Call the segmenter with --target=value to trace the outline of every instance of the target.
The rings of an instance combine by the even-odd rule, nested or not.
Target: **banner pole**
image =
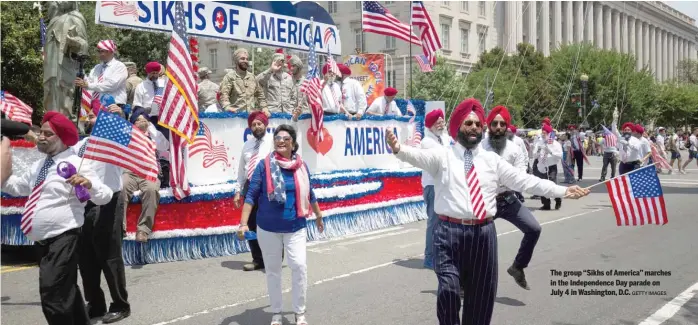
[[[412,84],[413,86],[412,77],[412,46],[412,41],[408,42],[409,46],[409,76],[410,80],[409,85],[409,94],[408,98],[412,97],[413,93]],[[412,2],[411,1],[407,2],[410,7],[410,36],[411,38],[412,30]]]

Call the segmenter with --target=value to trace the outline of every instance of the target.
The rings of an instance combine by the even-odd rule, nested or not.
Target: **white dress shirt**
[[[690,136],[689,137],[689,141],[691,144],[691,146],[689,150],[694,151],[698,151],[698,137],[694,136],[696,135],[692,135]]]
[[[651,145],[650,140],[642,136],[639,139],[641,143],[640,150],[639,152],[641,157],[643,158],[648,154],[651,152]]]
[[[642,143],[637,137],[631,136],[629,140],[625,140],[625,139],[621,137],[618,142],[619,149],[621,152],[621,161],[627,163],[638,161],[642,159],[641,150]]]
[[[254,154],[257,138],[251,135],[245,143],[244,143],[237,171],[237,182],[234,186],[234,190],[238,192],[242,190],[244,185],[247,180],[248,164]],[[259,150],[257,156],[257,163],[263,159],[272,151],[273,145],[273,135],[268,133],[261,139]],[[256,163],[252,168],[252,169],[256,168]]]
[[[151,110],[149,114],[151,116],[159,116],[160,105],[154,103],[155,93],[155,85],[153,81],[147,79],[142,82],[136,87],[134,96],[133,107],[140,106],[144,108],[150,108]],[[163,78],[157,79],[158,86],[164,93],[165,81]]]
[[[59,235],[69,230],[81,227],[84,222],[84,208],[86,204],[79,201],[72,186],[67,183],[65,179],[57,174],[57,165],[64,161],[73,164],[77,169],[82,160],[69,148],[54,156],[54,164],[48,169],[41,193],[34,209],[34,214],[32,218],[32,227],[27,237],[32,241],[45,240]],[[12,175],[3,187],[3,192],[16,196],[30,196],[37,179],[46,159],[44,158],[32,164],[31,168],[22,175]],[[105,185],[101,181],[97,175],[84,164],[80,169],[80,174],[91,181],[92,187],[88,191],[94,204],[100,205],[107,204],[112,198],[113,192]]]
[[[106,63],[101,63],[95,66],[90,72],[89,76],[86,78],[88,83],[87,90],[104,94],[110,94],[114,99],[116,104],[126,104],[127,100],[126,81],[128,77],[127,67],[121,62],[115,59],[113,59]],[[102,80],[100,82],[100,75],[102,76]]]
[[[376,98],[366,112],[370,112],[374,115],[388,115],[402,116],[402,114],[393,99],[389,104],[388,113],[386,114],[386,100],[384,96]]]
[[[429,129],[425,127],[425,135],[420,144],[420,148],[424,149],[428,149],[442,147],[449,147],[451,142],[450,136],[444,131],[440,137],[435,134]],[[434,180],[432,176],[428,173],[422,171],[422,179],[421,177],[422,188],[430,185],[434,186]],[[440,144],[439,139],[442,139]]]
[[[656,139],[656,141],[655,141],[657,145],[660,149],[660,154],[663,154],[664,151],[666,151],[665,143],[665,137],[660,134],[657,134]]]
[[[552,143],[548,143],[542,139],[535,144],[534,149],[535,156],[538,160],[538,171],[542,173],[547,173],[547,167],[554,166],[558,165],[561,162],[563,153],[562,150],[562,145],[557,141],[553,141]]]
[[[424,150],[403,145],[395,157],[429,173],[434,177],[435,200],[434,209],[437,214],[460,219],[475,219],[472,202],[466,182],[464,159],[465,148],[458,143],[449,147]],[[493,216],[497,213],[496,198],[496,191],[499,186],[505,186],[515,191],[531,193],[546,197],[564,197],[567,188],[525,173],[512,166],[496,154],[476,148],[473,151],[473,166],[476,170],[481,191],[488,216]]]
[[[523,155],[519,147],[511,140],[507,140],[506,146],[504,148],[501,154],[498,154],[499,156],[512,166],[520,170],[524,173],[526,173],[528,162],[527,156]],[[495,150],[489,142],[489,136],[480,142],[479,147],[482,150],[490,152],[497,154]],[[501,193],[506,191],[510,191],[510,189],[504,186],[500,186],[497,190],[497,193]]]
[[[110,188],[114,192],[121,191],[123,186],[122,177],[124,170],[118,166],[90,159],[83,159],[82,164],[83,168],[88,168],[94,172],[106,186]],[[87,144],[89,137],[86,137],[71,148],[75,154],[79,156],[79,153],[82,147]],[[77,164],[75,168],[79,168]]]
[[[348,77],[343,80],[341,88],[342,88],[342,94],[344,106],[347,111],[352,114],[361,113],[363,115],[367,107],[367,101],[364,89],[360,82],[357,80]]]
[[[148,134],[151,140],[155,141],[157,153],[158,158],[164,160],[169,161],[169,142],[166,137],[161,133],[163,132],[158,131],[152,123],[149,123],[148,130]]]
[[[529,153],[526,145],[523,139],[522,138],[515,135],[514,136],[512,141],[520,148],[520,149],[524,157],[526,157],[526,161],[528,161]]]
[[[576,134],[572,134],[571,138],[570,136],[570,140],[572,143],[572,150],[575,151],[584,151],[584,147],[585,135],[582,133],[577,132]]]
[[[322,89],[322,104],[324,112],[338,114],[343,113],[339,105],[340,105],[342,98],[342,91],[340,86],[338,82],[332,82],[334,83],[325,85]]]

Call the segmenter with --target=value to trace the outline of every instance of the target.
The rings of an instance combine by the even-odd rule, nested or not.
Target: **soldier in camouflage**
[[[267,104],[263,88],[259,84],[252,73],[247,70],[249,66],[248,60],[249,56],[248,52],[245,48],[240,48],[235,51],[233,55],[235,66],[234,70],[226,74],[221,83],[220,88],[220,104],[225,111],[231,112],[246,111],[250,112],[255,111],[262,111],[269,116],[270,114],[267,108]]]
[[[126,81],[127,100],[126,104],[133,106],[133,103],[136,87],[144,80],[137,75],[137,65],[133,62],[124,62],[128,72],[128,77]]]
[[[209,77],[212,72],[209,68],[205,67],[201,67],[199,70],[199,79],[202,81],[199,83],[198,96],[198,103],[200,111],[217,111],[221,108],[217,104],[217,94],[220,88],[220,87],[209,79]]]
[[[293,93],[295,93],[295,101],[293,105],[294,109],[293,113],[293,120],[297,121],[299,115],[303,113],[309,113],[309,108],[307,100],[307,95],[301,92],[300,91],[302,83],[305,81],[305,77],[303,73],[303,63],[299,57],[293,54],[290,59],[290,73],[293,79]]]
[[[265,91],[265,96],[269,111],[274,112],[291,113],[295,107],[293,105],[296,101],[296,95],[293,89],[294,85],[291,76],[284,71],[285,59],[283,53],[275,53],[272,57],[272,62],[270,68],[257,75],[256,79],[259,84]]]

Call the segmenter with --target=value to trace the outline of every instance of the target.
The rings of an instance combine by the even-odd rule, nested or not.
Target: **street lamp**
[[[582,122],[580,126],[584,128],[588,128],[588,124],[585,117],[586,117],[587,94],[588,90],[588,79],[589,79],[588,75],[584,74],[583,73],[580,77],[583,95],[583,103],[581,112]]]

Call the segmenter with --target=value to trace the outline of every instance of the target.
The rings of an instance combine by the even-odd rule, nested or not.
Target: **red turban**
[[[457,137],[460,127],[469,114],[475,113],[479,119],[481,123],[485,120],[484,116],[484,112],[480,102],[473,98],[468,98],[463,101],[455,108],[450,117],[448,130],[450,135],[453,139],[457,139]]]
[[[554,132],[553,131],[553,129],[551,125],[547,124],[546,124],[542,126],[542,131],[544,131],[548,133]]]
[[[44,116],[42,121],[42,125],[48,122],[50,126],[53,131],[60,139],[65,145],[70,147],[74,145],[78,142],[79,138],[78,131],[75,125],[71,122],[69,118],[60,113],[53,111],[48,111]]]
[[[266,127],[267,126],[269,121],[267,116],[261,111],[256,111],[251,113],[250,113],[248,117],[248,127],[251,128],[251,126],[254,120],[258,120],[262,122],[265,126]]]
[[[629,128],[633,131],[635,130],[635,126],[634,124],[630,122],[627,122],[623,124],[621,128],[621,133],[624,129]]]
[[[389,87],[384,90],[384,95],[387,96],[394,96],[398,93],[397,89],[390,87]]]
[[[329,72],[329,68],[330,66],[327,62],[322,68],[322,74],[325,75]]]
[[[278,53],[283,54],[284,52],[283,53],[283,48],[280,48],[276,50],[275,53]]]
[[[517,127],[514,125],[509,125],[508,128],[508,130],[515,134],[517,133]]]
[[[431,128],[438,120],[440,118],[445,119],[444,112],[440,109],[435,109],[428,113],[425,118],[425,125],[427,128]]]
[[[158,72],[161,70],[161,66],[158,62],[154,62],[154,61],[146,64],[145,69],[146,73],[157,72]]]
[[[576,126],[572,124],[570,125],[568,125],[568,129],[571,130],[576,130]]]
[[[545,117],[542,122],[542,124],[548,124],[549,126],[550,122],[550,118],[549,117]]]
[[[645,130],[643,126],[639,124],[636,124],[634,129],[636,133],[643,134]]]
[[[350,76],[351,74],[351,69],[345,65],[343,64],[338,64],[338,67],[343,77],[344,76]]]
[[[486,121],[488,125],[492,123],[492,122],[496,117],[497,115],[501,115],[508,127],[511,123],[511,118],[510,114],[505,106],[500,105],[493,108],[489,115],[487,117],[487,121]]]

